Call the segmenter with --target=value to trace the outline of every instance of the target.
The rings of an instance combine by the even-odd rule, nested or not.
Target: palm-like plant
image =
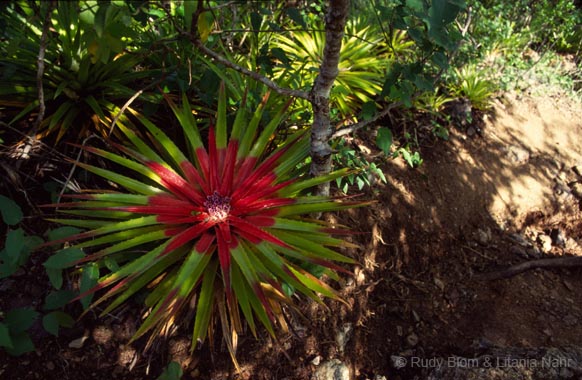
[[[50,13],[49,21],[56,32],[50,32],[47,37],[44,64],[43,83],[46,113],[39,131],[42,137],[55,132],[57,142],[73,127],[76,136],[86,136],[94,132],[104,135],[109,134],[109,126],[119,111],[121,106],[137,92],[132,87],[141,81],[149,81],[158,72],[136,69],[144,57],[126,52],[121,38],[136,35],[125,23],[129,13],[128,8],[106,3],[97,4],[60,1],[53,11],[44,3],[41,8]],[[3,33],[5,38],[0,44],[0,69],[0,107],[6,107],[12,124],[27,116],[39,106],[37,87],[37,58],[41,42],[43,23],[31,8],[32,2],[16,2],[6,7],[6,25]],[[102,26],[96,19],[101,19]]]
[[[272,335],[283,303],[291,303],[289,288],[321,303],[320,295],[337,299],[336,293],[316,276],[313,269],[337,279],[336,270],[341,269],[334,261],[349,263],[353,260],[336,252],[333,248],[350,244],[331,236],[334,230],[323,222],[301,216],[309,213],[340,210],[357,204],[326,197],[300,195],[307,188],[346,175],[348,170],[340,170],[320,178],[296,177],[296,171],[309,152],[309,142],[303,132],[298,132],[268,153],[275,130],[283,119],[286,107],[281,107],[274,118],[258,134],[264,103],[251,115],[243,105],[237,112],[228,138],[226,95],[221,85],[215,126],[208,130],[208,145],[204,146],[189,104],[184,96],[182,108],[170,103],[186,137],[189,155],[182,152],[162,130],[144,118],[139,116],[158,150],[153,149],[121,122],[119,127],[134,146],[130,147],[115,144],[119,154],[92,147],[84,149],[137,173],[139,180],[109,170],[80,163],[78,165],[127,189],[129,193],[97,191],[91,194],[70,195],[77,201],[57,205],[63,212],[83,217],[52,221],[91,230],[51,243],[74,242],[72,248],[97,250],[81,259],[72,259],[70,265],[114,259],[118,264],[113,272],[103,275],[96,286],[78,297],[84,297],[105,288],[109,288],[94,305],[115,297],[103,313],[111,311],[147,285],[152,289],[145,304],[153,309],[133,338],[152,330],[156,336],[182,316],[190,303],[197,300],[192,343],[205,340],[214,315],[219,315],[225,337],[242,329],[241,312],[252,332],[256,333],[256,318]],[[231,354],[235,349],[227,338]]]
[[[382,38],[374,37],[372,26],[366,25],[363,17],[347,21],[346,32],[340,53],[339,72],[331,96],[331,101],[334,107],[345,117],[353,116],[358,107],[365,102],[373,101],[374,97],[382,90],[382,82],[388,62],[387,48],[382,42]],[[322,60],[325,41],[325,34],[323,24],[313,21],[316,30],[300,32],[294,32],[291,36],[281,35],[273,38],[272,45],[283,50],[291,63],[298,81],[297,87],[307,87],[312,85],[317,74]],[[290,75],[287,70],[280,70],[279,75],[286,78]]]
[[[454,69],[455,81],[449,85],[449,90],[454,97],[465,98],[469,100],[473,108],[485,111],[491,107],[491,100],[495,91],[495,86],[493,82],[487,78],[487,73],[473,65],[468,65],[460,69]]]

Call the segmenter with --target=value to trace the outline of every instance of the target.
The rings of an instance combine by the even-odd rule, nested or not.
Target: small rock
[[[541,245],[541,249],[543,253],[548,253],[551,251],[552,247],[552,238],[549,236],[544,234],[540,234],[537,236],[537,240],[540,245]]]
[[[388,379],[384,376],[379,375],[375,375],[374,380],[386,380]]]
[[[576,198],[581,199],[582,199],[582,183],[578,182],[577,182],[573,184],[572,183],[571,190],[572,193]]]
[[[411,347],[413,347],[417,345],[419,341],[419,337],[414,333],[410,333],[406,338],[406,343]]]
[[[312,363],[315,367],[316,366],[320,365],[322,357],[319,355],[316,356],[316,357],[311,360],[311,365]]]
[[[568,178],[567,173],[563,171],[560,171],[557,176],[557,179],[562,182],[567,182]]]
[[[552,229],[550,235],[552,242],[553,245],[561,247],[565,247],[566,243],[566,237],[564,233],[561,229],[557,228],[553,228],[555,229]]]
[[[336,333],[336,342],[338,346],[340,353],[343,353],[345,348],[346,343],[348,342],[351,336],[352,330],[352,324],[350,323],[345,323],[342,327],[342,329]]]
[[[420,318],[418,314],[415,310],[411,310],[413,311],[411,312],[414,320],[416,323],[420,322]]]
[[[397,335],[399,336],[403,336],[403,330],[402,326],[397,325],[396,327]]]
[[[530,158],[530,154],[526,149],[516,146],[510,146],[507,150],[507,155],[511,162],[519,165],[524,164],[528,162]]]
[[[348,367],[343,363],[337,359],[332,359],[322,364],[317,368],[312,377],[312,380],[350,380],[350,376]]]
[[[436,286],[442,291],[444,291],[445,287],[445,285],[443,281],[436,277],[435,277],[433,281]]]
[[[55,366],[53,362],[52,361],[48,361],[46,364],[46,368],[50,371],[53,371],[55,368]]]
[[[582,164],[578,164],[574,166],[573,165],[572,169],[575,174],[580,177],[582,177]]]
[[[83,336],[74,340],[69,343],[68,347],[71,348],[78,349],[82,348],[85,342],[88,338],[87,334]]]
[[[485,245],[486,245],[491,241],[492,237],[491,231],[488,227],[484,229],[478,229],[477,232],[477,240],[480,244]]]
[[[524,247],[531,247],[532,245],[532,243],[527,239],[523,236],[520,234],[514,233],[509,235],[510,239],[511,239],[515,242]]]
[[[470,126],[468,127],[466,132],[467,136],[471,137],[475,136],[477,132],[475,128],[472,126]]]
[[[544,329],[543,332],[546,336],[551,337],[553,334],[551,330],[549,329]]]

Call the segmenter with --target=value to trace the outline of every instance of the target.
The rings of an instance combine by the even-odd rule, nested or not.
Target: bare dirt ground
[[[450,141],[421,147],[425,162],[419,169],[411,170],[400,160],[386,160],[382,166],[389,183],[377,184],[362,197],[378,201],[375,205],[337,215],[337,220],[358,232],[350,238],[362,248],[346,252],[358,260],[353,276],[337,284],[349,306],[331,302],[328,309],[304,304],[305,319],[290,314],[291,333],[274,342],[263,334],[257,341],[251,335],[240,338],[238,355],[244,373],[235,374],[225,349],[217,339],[213,353],[207,345],[190,356],[187,328],[148,353],[140,354],[141,343],[130,346],[126,344],[137,323],[139,308],[128,307],[101,321],[89,315],[57,339],[47,335],[40,326],[31,331],[38,351],[13,359],[0,352],[0,379],[155,379],[170,360],[178,361],[184,369],[183,379],[206,379],[309,380],[322,362],[336,358],[347,364],[353,379],[421,379],[426,368],[412,364],[412,358],[473,356],[484,347],[545,347],[582,346],[582,271],[578,268],[528,271],[508,279],[493,281],[478,281],[475,276],[544,257],[582,255],[582,222],[580,206],[582,162],[582,107],[561,97],[534,98],[509,94],[497,100],[493,112],[487,116],[482,135],[469,136],[463,131],[452,128]],[[0,287],[0,298],[6,306],[38,305],[50,289],[41,264],[44,258],[37,258],[30,269]],[[70,347],[70,343],[82,337],[87,338],[79,348]],[[407,363],[394,363],[397,357],[404,358]],[[76,316],[79,310],[69,310]]]

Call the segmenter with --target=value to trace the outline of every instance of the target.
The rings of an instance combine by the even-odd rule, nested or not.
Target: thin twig
[[[192,42],[198,49],[218,62],[232,69],[252,78],[257,81],[262,83],[274,91],[281,95],[305,99],[306,100],[310,99],[309,93],[304,91],[290,89],[281,87],[271,80],[260,74],[247,69],[232,62],[226,58],[205,46],[199,39],[189,36]]]
[[[548,258],[524,262],[499,271],[481,274],[474,276],[473,278],[478,281],[489,281],[493,280],[506,279],[529,270],[541,268],[565,268],[582,266],[582,257],[578,256],[569,256],[571,257]]]
[[[373,116],[372,118],[355,123],[346,127],[341,128],[335,132],[332,136],[332,138],[336,138],[355,132],[355,131],[371,124],[389,114],[393,109],[401,106],[404,103],[400,101],[389,104],[385,109]]]
[[[56,202],[57,204],[61,202],[61,199],[68,186],[68,185],[72,178],[77,166],[78,161],[79,162],[83,150],[82,148],[86,145],[89,140],[93,138],[97,138],[101,139],[100,137],[94,134],[91,134],[91,135],[84,139],[81,145],[81,148],[78,153],[76,158],[66,179],[60,192]],[[58,207],[55,209],[58,210]]]
[[[116,123],[128,107],[145,91],[157,85],[163,81],[163,78],[158,79],[158,80],[151,83],[140,90],[133,95],[121,108],[112,121],[110,125],[110,129],[109,130],[108,135],[111,135]]]
[[[38,94],[39,110],[37,117],[33,126],[27,137],[27,143],[23,150],[22,155],[23,158],[28,158],[28,154],[31,150],[36,139],[36,134],[44,118],[46,107],[44,97],[43,79],[45,66],[44,67],[44,62],[47,44],[47,38],[50,25],[50,17],[52,9],[52,1],[47,6],[45,17],[44,16],[43,28],[40,41],[39,51],[37,59],[37,74],[36,78]],[[18,161],[16,166],[20,166],[22,161]]]

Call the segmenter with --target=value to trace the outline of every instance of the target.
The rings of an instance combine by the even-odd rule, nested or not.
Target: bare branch
[[[402,106],[403,102],[395,102],[390,104],[384,109],[380,112],[376,114],[370,119],[361,121],[351,125],[341,128],[334,133],[333,132],[332,138],[340,137],[354,132],[357,130],[367,126],[373,123],[387,115],[395,108]]]
[[[310,99],[309,93],[303,91],[284,88],[281,87],[271,80],[260,74],[247,69],[232,62],[226,58],[205,46],[198,38],[194,38],[190,36],[192,42],[198,49],[218,62],[232,69],[252,78],[257,81],[264,84],[269,88],[281,95],[305,99],[308,100]]]
[[[506,279],[529,270],[541,268],[566,268],[582,266],[582,257],[578,256],[572,256],[570,257],[548,258],[524,262],[499,271],[481,274],[474,276],[473,279],[480,281],[489,281],[493,280]]]

